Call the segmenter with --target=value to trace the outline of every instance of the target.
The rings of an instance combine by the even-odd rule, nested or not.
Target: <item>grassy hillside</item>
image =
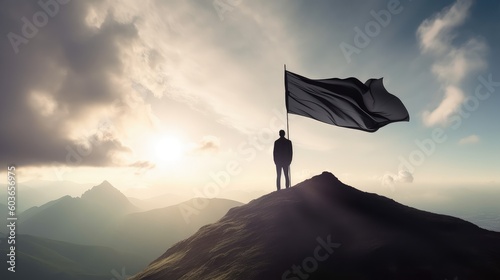
[[[449,216],[436,214],[409,207],[377,194],[363,192],[342,183],[332,173],[323,173],[299,184],[292,188],[271,193],[240,207],[233,208],[216,223],[202,227],[198,232],[189,238],[174,245],[133,279],[138,280],[214,280],[308,279],[313,280],[338,279],[400,279],[411,280],[434,279],[500,279],[500,233],[482,229],[472,223]]]

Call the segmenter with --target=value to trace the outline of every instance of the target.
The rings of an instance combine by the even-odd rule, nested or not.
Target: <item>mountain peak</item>
[[[95,186],[85,192],[81,197],[83,199],[91,199],[97,196],[106,195],[114,195],[121,194],[121,192],[109,183],[109,182],[105,180],[100,184]]]
[[[135,208],[130,202],[125,195],[113,186],[105,179],[101,184],[93,187],[82,194],[81,198],[82,200],[91,202],[103,205],[107,205],[115,207],[122,207],[131,209]]]
[[[324,172],[288,189],[273,192],[239,207],[233,208],[218,222],[203,227],[191,237],[174,245],[142,272],[132,279],[219,279],[248,279],[453,279],[500,279],[500,234],[482,229],[471,223],[453,217],[426,212],[403,205],[385,197],[361,191],[342,183],[332,173]]]
[[[115,187],[110,184],[112,183],[110,183],[106,180],[102,181],[104,182],[100,182],[102,183],[94,187],[101,188],[113,188]]]

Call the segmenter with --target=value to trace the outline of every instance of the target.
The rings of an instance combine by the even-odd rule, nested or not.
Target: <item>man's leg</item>
[[[283,167],[276,165],[276,169],[277,177],[276,182],[277,186],[277,190],[280,190],[281,188],[281,182],[280,184],[281,176],[281,168]]]
[[[286,189],[287,188],[291,187],[290,186],[289,170],[289,166],[283,166],[283,170],[285,178]]]

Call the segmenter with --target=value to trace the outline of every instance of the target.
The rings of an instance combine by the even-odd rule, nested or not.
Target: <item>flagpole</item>
[[[287,95],[287,90],[286,73],[286,64],[284,64],[285,79],[285,98],[286,112],[286,116],[287,132],[287,139],[289,139],[289,125],[288,112]]]
[[[285,85],[285,97],[286,115],[286,120],[287,131],[286,133],[288,141],[290,139],[289,128],[289,120],[287,95],[287,81],[286,76],[287,78],[286,69],[286,64],[284,64],[284,73],[285,79],[284,77]],[[288,173],[290,185],[290,188],[292,184],[291,177],[291,168],[289,165],[288,171],[289,175]]]
[[[287,139],[291,138],[289,136],[289,126],[288,115],[288,111],[286,115],[287,117]]]
[[[286,89],[286,64],[283,64],[283,66],[285,70],[285,99],[286,115],[286,138],[289,139],[290,139],[290,134],[288,130],[288,110],[286,94],[287,94]]]

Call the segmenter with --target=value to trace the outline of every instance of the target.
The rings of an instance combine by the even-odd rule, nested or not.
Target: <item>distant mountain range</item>
[[[20,213],[34,206],[40,206],[46,203],[67,195],[75,197],[81,195],[86,190],[90,188],[92,184],[80,184],[68,181],[30,181],[19,184],[17,190],[17,212]],[[5,202],[7,201],[7,193],[5,184],[0,184],[0,201]]]
[[[194,207],[197,199],[192,199],[181,204],[143,212],[134,213],[127,215],[117,224],[116,231],[113,235],[114,242],[111,247],[132,252],[144,252],[153,259],[161,255],[165,249],[177,242],[193,234],[201,227],[209,223],[215,222],[226,214],[229,209],[242,205],[242,203],[230,200],[222,199],[206,199],[207,206],[202,209],[198,210]],[[184,215],[181,211],[185,211]]]
[[[75,198],[66,196],[38,207],[31,208],[20,215],[20,220],[19,233],[33,235],[63,241],[86,245],[101,245],[105,246],[109,244],[113,238],[112,234],[119,220],[125,215],[138,210],[135,206],[131,204],[123,194],[106,181],[87,191],[79,198]]]
[[[33,180],[28,182],[19,183],[17,193],[18,200],[17,203],[17,213],[19,214],[33,207],[39,207],[51,201],[53,201],[65,196],[77,197],[94,186],[88,182],[83,184],[70,181],[55,181]],[[193,197],[189,195],[170,192],[147,198],[138,198],[127,194],[127,199],[135,206],[144,211],[156,209],[179,204],[185,202]],[[257,198],[267,193],[263,191],[231,190],[223,190],[218,198],[223,198],[246,203],[252,199]],[[0,183],[0,202],[7,202],[7,185]],[[136,189],[133,193],[140,195]]]
[[[165,194],[145,199],[140,199],[132,197],[127,197],[130,202],[138,207],[142,210],[146,211],[165,207],[175,205],[183,202],[189,199],[187,196],[183,196],[171,193]]]
[[[164,249],[196,232],[201,226],[214,222],[221,218],[230,208],[243,205],[239,202],[223,199],[204,199],[200,198],[187,201],[181,204],[147,211],[142,211],[134,205],[118,190],[105,180],[100,184],[85,192],[79,197],[65,196],[38,207],[31,208],[20,214],[19,219],[18,233],[82,245],[95,246],[104,246],[140,256],[137,262],[144,266],[163,253]],[[192,208],[197,199],[207,204],[201,209]],[[188,209],[189,219],[186,219],[183,209]]]
[[[360,191],[342,183],[333,174],[324,172],[289,189],[271,193],[240,207],[233,208],[218,222],[202,227],[197,233],[173,246],[132,279],[163,280],[213,279],[224,280],[243,279],[247,280],[354,279],[500,279],[500,233],[486,230],[466,221],[449,216],[436,214],[405,206],[385,197]]]

